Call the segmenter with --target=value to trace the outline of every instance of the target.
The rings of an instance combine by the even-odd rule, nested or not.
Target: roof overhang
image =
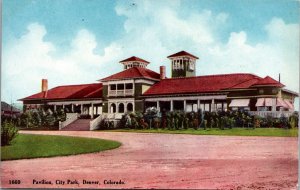
[[[280,89],[283,91],[294,95],[298,97],[299,97],[299,93],[296,92],[291,90],[285,89]]]

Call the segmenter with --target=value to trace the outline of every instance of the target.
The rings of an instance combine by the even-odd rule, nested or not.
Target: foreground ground
[[[119,142],[99,139],[95,139],[78,137],[67,137],[46,135],[17,134],[19,135],[12,141],[11,145],[7,146],[1,147],[1,160],[12,160],[28,158],[47,157],[61,156],[68,155],[73,155],[86,153],[97,152],[117,148],[121,145]]]
[[[120,148],[103,152],[72,156],[49,158],[42,158],[26,160],[6,161],[1,164],[1,177],[2,187],[25,187],[38,188],[43,187],[78,188],[169,188],[226,189],[296,189],[298,170],[298,153],[297,138],[293,137],[247,137],[211,136],[172,134],[157,134],[110,132],[94,132],[86,131],[82,132],[68,131],[26,131],[26,133],[61,135],[66,135],[109,139],[123,142]],[[104,184],[104,180],[121,181],[125,184]],[[10,185],[8,180],[21,180],[21,185]],[[33,184],[34,181],[49,181],[53,184]],[[83,184],[83,180],[98,182],[100,184]]]

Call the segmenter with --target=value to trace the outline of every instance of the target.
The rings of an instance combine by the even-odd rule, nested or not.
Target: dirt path
[[[117,140],[123,144],[120,148],[103,152],[73,156],[9,161],[1,162],[1,177],[2,187],[16,187],[39,188],[43,187],[56,188],[131,188],[165,188],[222,189],[296,189],[298,174],[298,151],[297,138],[273,137],[238,137],[156,134],[145,134],[114,132],[67,131],[66,131],[22,131],[24,133],[79,136]],[[21,185],[10,185],[8,180],[21,179]],[[33,184],[33,180],[40,181],[45,180],[53,184]],[[121,180],[125,184],[103,184],[105,182]],[[83,180],[92,181],[100,184],[83,184]],[[55,184],[61,182],[62,180],[65,184]],[[71,181],[75,184],[66,183]]]

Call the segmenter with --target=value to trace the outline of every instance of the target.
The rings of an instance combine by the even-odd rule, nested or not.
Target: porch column
[[[276,99],[274,97],[272,100],[272,111],[276,111]]]
[[[133,112],[135,112],[135,102],[134,101],[132,102],[133,108]]]
[[[63,109],[65,109],[65,105],[64,104],[62,105]]]
[[[56,113],[57,108],[56,104],[55,106],[54,104],[54,110]]]
[[[71,104],[71,109],[73,113],[74,111],[74,104]]]
[[[157,100],[157,110],[160,112],[159,100],[158,102]]]
[[[91,113],[92,111],[91,116],[92,120],[94,117],[94,104],[92,102],[91,106],[92,110]]]
[[[212,99],[211,108],[212,113],[214,110],[215,112],[215,103],[214,99]]]
[[[124,113],[127,113],[127,104],[129,103],[124,103]]]
[[[197,99],[197,112],[200,108],[200,99]]]
[[[186,100],[184,100],[184,111],[186,111]]]
[[[173,111],[173,100],[171,100],[170,103],[170,111]]]
[[[119,113],[119,103],[116,103],[116,113]]]
[[[81,108],[80,113],[83,114],[83,104],[81,104],[81,107],[80,110]]]

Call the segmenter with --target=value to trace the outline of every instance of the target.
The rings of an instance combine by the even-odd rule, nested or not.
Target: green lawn
[[[86,138],[77,137],[57,136],[43,135],[39,135],[19,134],[13,141],[11,145],[1,147],[1,160],[12,160],[29,158],[48,157],[61,156],[72,155],[102,151],[117,148],[121,145],[121,143],[114,141],[98,139]]]
[[[196,130],[192,129],[180,130],[156,129],[148,129],[142,130],[128,129],[106,130],[104,131],[126,132],[147,133],[157,133],[178,134],[183,134],[202,135],[214,135],[235,136],[267,136],[288,137],[297,137],[298,135],[298,128],[294,129],[290,129],[268,128],[258,128],[254,129],[240,128],[227,129],[223,130],[214,128],[210,129],[205,129],[207,130],[200,129]]]

